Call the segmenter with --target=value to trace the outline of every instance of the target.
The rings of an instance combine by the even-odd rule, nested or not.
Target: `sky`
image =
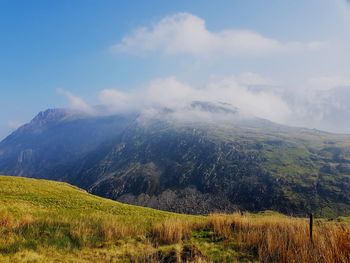
[[[219,101],[229,103],[250,114],[284,124],[344,133],[350,133],[350,41],[350,8],[346,0],[296,0],[292,1],[262,0],[185,0],[173,1],[151,0],[147,1],[77,0],[46,1],[42,0],[0,0],[0,100],[2,108],[0,112],[0,140],[20,125],[30,121],[38,112],[48,108],[69,107],[93,113],[93,105],[106,105],[113,112],[123,112],[156,105],[177,107],[191,100]]]

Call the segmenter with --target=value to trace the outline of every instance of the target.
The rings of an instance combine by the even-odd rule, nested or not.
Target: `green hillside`
[[[205,217],[191,216],[160,211],[152,209],[129,205],[102,198],[89,194],[85,191],[65,183],[17,177],[0,176],[0,262],[88,262],[93,261],[120,262],[140,262],[145,261],[156,262],[160,258],[172,257],[172,252],[183,249],[178,243],[192,226],[203,224],[206,220]],[[173,240],[168,241],[165,237],[166,233],[162,233],[162,226],[169,228],[174,227],[177,233]]]
[[[144,229],[148,227],[153,223],[163,221],[168,218],[173,217],[178,217],[195,218],[182,215],[146,208],[124,204],[89,194],[85,191],[66,183],[17,177],[0,176],[0,192],[1,212],[22,216],[23,215],[29,215],[37,218],[44,217],[48,215],[53,218],[59,218],[63,216],[72,219],[91,217],[92,218],[104,218],[108,217],[112,220],[117,220],[126,224],[129,224],[136,228],[140,228]]]
[[[314,250],[307,250],[309,245],[307,220],[300,218],[291,218],[271,211],[257,214],[239,213],[228,215],[218,214],[207,216],[191,216],[159,211],[152,209],[128,205],[91,195],[84,191],[65,183],[16,177],[0,176],[0,262],[254,262],[270,260],[278,262],[287,258],[295,262],[307,261],[312,263],[320,255],[337,262],[342,262],[350,257],[350,229],[346,220],[342,219],[330,223],[324,220],[318,220],[314,235]],[[288,243],[288,247],[280,246]]]

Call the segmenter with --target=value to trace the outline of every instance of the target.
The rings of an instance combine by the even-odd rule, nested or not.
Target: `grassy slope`
[[[205,221],[205,217],[184,215],[124,204],[95,196],[75,187],[65,183],[17,177],[0,176],[0,261],[18,262],[29,260],[50,262],[51,260],[80,262],[91,261],[117,261],[142,260],[143,257],[150,258],[161,251],[165,251],[165,255],[173,250],[178,250],[180,245],[175,240],[172,245],[164,244],[155,246],[153,242],[148,237],[153,228],[168,224],[177,224],[183,222],[187,224],[200,224]],[[201,237],[195,241],[204,244],[209,252],[223,249],[218,245],[213,246]],[[228,251],[222,256],[236,256],[235,251]]]
[[[181,261],[212,262],[254,262],[258,260],[268,262],[286,260],[297,262],[305,261],[312,262],[320,255],[328,259],[321,262],[342,262],[342,258],[350,257],[350,230],[344,217],[341,223],[330,223],[319,221],[315,225],[314,250],[309,250],[307,221],[303,219],[291,218],[276,213],[220,215],[205,217],[182,215],[123,204],[88,194],[84,191],[64,183],[15,177],[0,176],[0,262],[156,262],[163,260],[167,262]],[[288,247],[282,245],[288,243]]]
[[[49,215],[53,217],[60,217],[77,218],[89,216],[96,217],[112,217],[121,221],[124,223],[133,225],[142,228],[147,228],[152,223],[161,221],[169,217],[186,217],[183,215],[177,215],[172,213],[159,211],[157,210],[124,204],[89,194],[85,191],[70,185],[66,183],[17,177],[0,176],[0,200],[2,212],[7,211],[17,215],[29,214],[36,217],[43,217]]]

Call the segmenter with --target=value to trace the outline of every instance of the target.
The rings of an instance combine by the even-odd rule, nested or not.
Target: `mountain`
[[[81,159],[81,157],[95,150],[103,144],[111,140],[120,132],[124,129],[128,122],[127,117],[112,116],[102,117],[88,117],[84,115],[63,109],[50,109],[40,113],[29,123],[21,127],[1,142],[0,151],[0,164],[1,170],[12,175],[21,175],[31,177],[56,179],[57,180],[64,180],[66,175],[64,171],[71,166],[75,166]]]
[[[0,174],[16,175],[65,181],[85,189],[94,194],[128,203],[183,213],[204,214],[216,211],[228,211],[243,210],[256,211],[269,209],[291,214],[305,214],[312,212],[325,216],[345,215],[350,213],[350,136],[285,126],[252,116],[246,116],[236,108],[227,104],[196,101],[186,106],[175,109],[152,109],[132,114],[105,115],[99,114],[92,116],[63,109],[52,109],[41,113],[30,122],[17,130],[0,143]]]

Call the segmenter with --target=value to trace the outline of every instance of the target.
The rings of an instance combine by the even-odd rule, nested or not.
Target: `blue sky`
[[[324,98],[313,98],[320,90],[333,100],[343,96],[344,88],[350,85],[350,12],[344,0],[308,0],[280,1],[274,0],[160,1],[116,1],[70,0],[52,1],[0,0],[0,96],[2,108],[0,115],[0,138],[4,137],[19,124],[27,122],[38,112],[47,108],[76,106],[74,98],[89,105],[103,103],[103,91],[117,90],[130,98],[130,91],[142,89],[154,80],[173,78],[176,83],[183,83],[198,88],[211,85],[213,76],[235,76],[235,84],[245,85],[242,76],[253,82],[259,79],[264,86],[277,86],[283,90],[283,95],[272,94],[270,90],[261,97],[245,93],[242,98],[252,97],[262,100],[268,97],[267,105],[271,101],[281,106],[286,113],[282,116],[271,115],[271,119],[287,124],[306,125],[315,113],[319,119],[312,126],[336,131],[349,132],[349,127],[341,127],[340,122],[347,121],[348,109],[332,105],[323,106]],[[241,39],[243,32],[249,31],[247,38],[259,43],[249,48],[235,42],[237,37]],[[189,35],[179,33],[179,23],[185,23],[185,28],[194,26]],[[334,114],[344,114],[339,121],[339,129],[334,129]],[[291,92],[295,98],[303,97],[298,103],[284,100]],[[205,22],[204,38],[196,35],[201,32],[201,21]],[[184,43],[177,43],[174,34],[187,39]],[[207,36],[214,40],[212,44],[203,43]],[[136,33],[142,26],[147,32],[140,35]],[[163,85],[171,85],[169,81],[159,82]],[[318,102],[310,106],[310,98]],[[296,120],[288,116],[299,114]],[[263,117],[270,118],[268,110]],[[224,35],[223,31],[236,32]],[[181,89],[174,84],[171,89]],[[129,38],[128,44],[122,41]],[[327,112],[321,112],[327,106]],[[279,107],[270,111],[279,111]]]

